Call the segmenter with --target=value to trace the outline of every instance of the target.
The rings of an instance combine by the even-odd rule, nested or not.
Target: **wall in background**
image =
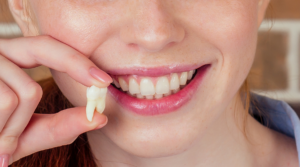
[[[254,63],[248,78],[249,80],[251,89],[260,94],[266,95],[274,98],[284,100],[288,102],[300,113],[300,70],[299,66],[300,62],[300,0],[271,0],[271,4],[266,15],[266,19],[260,28],[258,40],[258,45],[255,62]],[[13,19],[9,13],[7,8],[1,8],[1,7],[5,6],[5,0],[0,0],[0,37],[3,38],[13,38],[21,35],[19,29],[14,23]],[[36,80],[40,80],[52,76],[47,68],[42,66],[34,69],[26,69],[25,71]]]

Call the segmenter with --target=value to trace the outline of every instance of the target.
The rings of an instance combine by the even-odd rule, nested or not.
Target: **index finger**
[[[95,85],[98,87],[106,87],[112,82],[112,78],[107,74],[103,71],[98,68],[92,61],[82,54],[69,46],[58,41],[48,36],[39,36],[37,37],[27,37],[12,39],[0,39],[0,54],[8,59],[22,68],[32,68],[40,65],[44,65],[48,67],[61,72],[65,72],[78,82],[84,85],[89,87]]]

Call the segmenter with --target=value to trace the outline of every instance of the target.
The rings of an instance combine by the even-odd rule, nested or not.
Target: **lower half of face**
[[[99,135],[103,135],[117,146],[127,152],[144,157],[154,157],[165,156],[178,153],[188,149],[198,139],[205,135],[210,126],[217,124],[217,120],[232,102],[249,71],[255,54],[257,26],[257,7],[258,1],[247,0],[243,1],[237,0],[227,1],[223,0],[211,1],[201,1],[195,0],[187,2],[171,1],[151,1],[128,3],[119,1],[105,2],[96,2],[92,5],[83,2],[59,1],[61,8],[55,8],[58,1],[38,3],[32,0],[32,8],[38,16],[40,33],[49,35],[69,45],[86,55],[98,66],[112,76],[115,81],[109,88],[104,114],[108,116],[108,125],[98,131],[91,132]],[[74,106],[86,106],[86,87],[81,85],[65,74],[52,70],[53,76],[63,93]],[[54,14],[49,14],[50,8]]]

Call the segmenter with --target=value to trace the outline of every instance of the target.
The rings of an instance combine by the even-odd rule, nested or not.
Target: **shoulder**
[[[299,167],[299,161],[298,156],[297,145],[300,145],[300,127],[300,121],[298,116],[294,110],[286,103],[283,101],[273,99],[255,94],[252,94],[252,97],[256,100],[256,104],[257,104],[262,108],[260,108],[265,115],[262,115],[263,119],[261,123],[269,129],[270,134],[270,140],[272,147],[269,153],[271,156],[266,166],[279,167]],[[258,111],[254,111],[254,114],[262,114]]]
[[[276,151],[273,158],[276,163],[274,167],[299,167],[299,162],[297,148],[295,139],[294,139],[283,134],[275,131],[274,130],[273,134],[275,141],[275,146],[274,150]]]

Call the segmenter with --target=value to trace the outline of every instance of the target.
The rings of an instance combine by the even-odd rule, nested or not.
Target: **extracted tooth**
[[[105,98],[101,98],[97,100],[97,107],[96,108],[97,112],[101,113],[102,114],[105,108]]]
[[[146,96],[146,99],[150,99],[148,100],[154,99],[154,96],[153,95],[150,95]]]
[[[87,118],[91,123],[94,113],[97,103],[96,100],[88,100],[87,103],[86,110],[86,114]]]
[[[169,82],[167,77],[159,77],[159,78],[156,84],[156,94],[160,94],[161,95],[169,92],[170,90],[169,86],[170,88]]]
[[[93,117],[95,109],[99,112],[101,113],[104,111],[105,105],[105,101],[107,92],[107,88],[99,88],[95,86],[90,86],[92,87],[87,88],[87,98],[86,115],[88,120],[91,121]]]
[[[118,82],[113,78],[113,84],[118,88],[120,88],[120,86]]]
[[[150,95],[154,95],[155,93],[155,89],[153,84],[151,80],[147,78],[143,78],[140,82],[140,89],[141,95],[146,96]]]
[[[177,74],[175,73],[171,75],[170,86],[170,90],[174,90],[179,88],[179,79]]]
[[[161,94],[156,94],[155,97],[155,99],[159,99],[163,97],[163,95]]]
[[[104,93],[100,91],[102,90],[101,89],[93,85],[93,86],[87,88],[87,98],[91,100],[95,100],[100,97],[102,97],[100,96]]]
[[[119,82],[120,86],[123,91],[128,91],[129,89],[128,85],[124,79],[123,78],[119,78]]]
[[[188,72],[188,78],[186,79],[191,80],[192,79],[194,72],[194,70],[192,70]]]
[[[134,78],[130,78],[129,81],[129,90],[130,94],[133,94],[131,95],[135,94],[139,94],[140,92],[140,87],[136,80]]]
[[[187,79],[187,74],[188,76],[187,72],[182,72],[181,76],[180,77],[180,85],[186,85]]]

